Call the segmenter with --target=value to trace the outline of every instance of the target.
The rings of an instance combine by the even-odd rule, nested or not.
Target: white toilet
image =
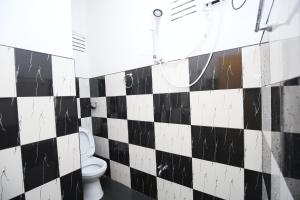
[[[93,135],[87,129],[80,127],[79,128],[80,145],[81,157],[82,175],[83,179],[84,195],[84,200],[99,200],[103,195],[103,191],[100,182],[100,178],[105,172],[107,168],[107,163],[103,160],[93,156],[95,152],[95,145]]]

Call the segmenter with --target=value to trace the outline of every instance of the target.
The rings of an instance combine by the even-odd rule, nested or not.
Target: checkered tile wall
[[[20,49],[3,46],[0,46],[0,163],[0,199],[24,199],[28,200],[45,199],[82,199],[83,197],[80,164],[80,156],[77,117],[77,106],[76,97],[74,63],[71,59]]]
[[[189,199],[233,199],[238,200],[280,199],[279,196],[285,199],[299,198],[299,193],[296,188],[300,187],[299,172],[300,167],[299,134],[300,95],[299,78],[289,80],[271,84],[270,73],[266,73],[266,69],[270,67],[270,51],[268,44],[228,50],[214,53],[211,63],[198,83],[189,88],[175,88],[166,79],[179,85],[191,83],[198,77],[209,55],[196,56],[180,62],[172,62],[159,66],[150,66],[89,79],[76,79],[79,93],[78,102],[81,106],[81,125],[88,127],[93,131],[96,144],[96,155],[106,160],[110,168],[107,173],[111,178],[133,189],[160,200]],[[88,109],[90,102],[96,109]],[[273,73],[273,78],[278,75]]]

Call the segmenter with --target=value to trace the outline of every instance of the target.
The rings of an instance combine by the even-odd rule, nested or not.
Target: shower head
[[[164,14],[163,13],[161,9],[154,9],[153,11],[153,15],[156,17],[160,17]]]

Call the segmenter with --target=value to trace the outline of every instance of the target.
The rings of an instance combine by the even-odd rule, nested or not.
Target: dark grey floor
[[[101,177],[101,183],[104,193],[104,195],[102,199],[100,200],[153,200],[153,199],[141,193],[135,191],[121,184],[106,177]]]

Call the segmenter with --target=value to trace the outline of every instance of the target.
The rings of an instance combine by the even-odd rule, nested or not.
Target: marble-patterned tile
[[[17,97],[18,110],[20,134],[20,141],[22,145],[47,139],[56,137],[55,114],[54,101],[54,97]]]
[[[12,147],[17,146],[20,144],[19,131],[18,108],[17,110],[17,99],[15,98],[0,98],[0,150]]]
[[[127,111],[126,96],[118,96],[114,97],[108,97],[106,98],[107,108],[107,117],[111,118],[126,119],[127,117]]]
[[[220,127],[237,128],[241,129],[244,128],[243,111],[243,89],[232,89],[228,90],[221,90],[190,92],[191,108],[191,124],[194,125],[206,126],[215,127]]]
[[[96,136],[94,136],[95,146],[95,154],[102,157],[109,159],[109,141],[108,139]]]
[[[119,163],[123,163],[121,164],[129,166],[129,145],[128,143],[124,143],[112,140],[109,140],[109,151],[110,159]]]
[[[192,188],[193,184],[192,177],[192,158],[169,153],[156,150],[156,154],[157,176],[158,177],[177,183],[184,186]]]
[[[12,200],[25,200],[25,193],[24,193],[20,195],[11,199]]]
[[[148,121],[153,122],[154,120],[154,116],[153,99],[153,95],[151,94],[147,95],[131,95],[126,97],[127,107],[127,118],[131,120]]]
[[[126,94],[128,95],[147,94],[152,94],[152,74],[151,67],[149,66],[147,67],[139,68],[131,70],[125,72],[126,78]]]
[[[111,160],[110,161],[111,179],[112,179],[130,188],[131,186],[130,171],[130,167],[127,166]]]
[[[74,60],[72,59],[55,56],[52,56],[52,63],[53,83],[53,92],[55,96],[76,96],[75,75]]]
[[[77,101],[75,97],[76,96],[72,97],[55,97],[55,108],[56,128],[56,132],[57,136],[61,136],[79,132],[78,131],[78,123],[77,119],[78,119],[77,113],[78,115],[77,108]]]
[[[61,192],[61,196],[62,200],[72,200],[70,199],[77,200],[83,200],[83,191],[82,176],[80,168],[79,170],[73,172],[63,176],[60,179]]]
[[[254,200],[252,199],[258,200],[262,200],[262,174],[259,172],[254,171],[245,169],[244,172],[244,179],[245,195],[244,199],[247,200]]]
[[[261,73],[261,57],[262,55],[261,50],[261,46],[259,45],[252,45],[254,46],[250,46],[242,48],[242,58],[243,84],[243,88],[255,88],[260,87],[262,86],[261,81],[262,80]]]
[[[50,181],[57,178],[59,175],[58,159],[57,146],[56,139],[51,139],[21,146],[23,169],[24,179],[25,191],[28,191],[34,188]]]
[[[154,94],[153,96],[154,110],[154,118],[155,122],[175,123],[178,124],[190,124],[191,121],[190,116],[190,97],[189,93],[169,93],[167,94]]]
[[[211,195],[224,199],[244,199],[244,169],[232,166],[199,159],[193,158],[193,187],[197,190],[205,193]]]
[[[63,176],[78,169],[80,169],[81,165],[80,160],[79,137],[78,132],[73,134],[60,137],[57,138],[57,144],[58,158],[59,166],[60,176]]]
[[[188,60],[187,59],[180,61],[168,62],[161,65],[158,65],[152,66],[152,72],[153,92],[154,94],[167,93],[172,93],[187,92],[189,91],[189,87],[175,87],[174,84],[177,86],[188,86],[189,84],[189,67]]]
[[[108,75],[105,76],[105,84],[106,96],[110,97],[111,96],[121,96],[126,95],[125,75],[125,72],[119,72],[121,73],[117,73]]]
[[[242,88],[242,62],[241,49],[237,48],[218,52],[214,53],[208,66],[206,70],[200,80],[194,85],[189,89],[192,91],[210,90],[225,89],[231,89]],[[208,60],[208,54],[202,55],[189,58],[189,63],[190,83],[194,82],[201,73]]]
[[[117,119],[109,119],[108,117],[107,121],[108,133],[108,138],[114,140],[126,143],[128,143],[128,127],[127,120]]]
[[[107,138],[108,138],[108,132],[107,123],[107,119],[105,118],[92,117],[92,123],[93,135],[96,136]]]
[[[81,114],[81,118],[87,117],[91,117],[91,105],[90,98],[80,98],[80,104]]]
[[[154,149],[155,147],[155,139],[154,128],[154,124],[153,122],[149,122],[137,121],[128,120],[128,131],[129,143],[137,145]]]
[[[51,55],[20,49],[15,49],[15,63],[17,87],[17,97],[36,96],[52,96],[53,94],[52,66]]]
[[[262,131],[271,131],[271,120],[272,122],[271,114],[272,116],[271,107],[271,87],[262,87],[261,90],[261,107],[262,127]]]
[[[77,76],[75,79],[76,95],[76,98],[79,98],[80,97],[79,90],[79,79]]]
[[[155,130],[155,137],[156,149],[162,151],[185,156],[190,157],[192,157],[192,153],[191,134],[191,126],[189,125],[174,124],[160,123],[155,122],[154,124]]]
[[[103,117],[103,118],[107,117],[107,112],[106,97],[95,97],[97,98],[92,98],[90,99],[91,103],[92,106],[96,106],[96,108],[91,108],[91,115],[94,117]]]
[[[91,97],[105,97],[106,93],[105,86],[105,79],[102,75],[101,77],[90,78],[90,93]]]
[[[271,130],[274,131],[281,131],[281,120],[282,112],[281,114],[282,106],[282,92],[283,88],[281,87],[277,87],[277,86],[275,87],[271,87]]]
[[[23,193],[24,191],[23,174],[22,163],[21,152],[20,147],[15,147],[6,149],[0,151],[0,165],[1,177],[0,192],[1,190],[0,197],[2,199],[10,199],[19,195]]]
[[[244,134],[242,129],[219,128],[199,126],[192,126],[192,147],[193,157],[209,161],[216,162],[228,165],[239,167],[244,167]]]
[[[90,98],[90,86],[89,79],[87,78],[79,78],[79,97],[82,98]]]
[[[136,170],[132,168],[130,168],[131,182],[131,187],[132,189],[145,194],[150,197],[155,198],[157,197],[157,186],[156,177],[138,170]]]
[[[207,194],[196,190],[193,190],[193,199],[196,200],[223,200],[223,199]]]
[[[78,119],[82,118],[81,117],[81,109],[80,102],[80,98],[76,98],[77,104],[77,111]]]
[[[61,200],[61,192],[60,183],[60,179],[55,179],[45,184],[31,190],[25,193],[25,196],[26,200],[35,200],[37,199],[42,200],[46,200],[50,199]]]
[[[0,46],[0,66],[1,70],[0,77],[0,97],[16,97],[16,87],[15,68],[15,59],[14,48],[2,46]]]
[[[157,178],[157,199],[160,200],[193,200],[193,189],[189,188],[185,186],[180,185],[176,183],[172,182],[159,178]]]
[[[262,107],[261,98],[261,89],[259,88],[253,88],[249,89],[244,89],[244,129],[261,130],[262,128],[262,111],[261,105]]]
[[[244,132],[244,168],[247,169],[253,170],[258,172],[262,172],[262,157],[263,159],[262,150],[262,143],[263,145],[262,136],[262,131],[250,130],[245,129]]]
[[[156,176],[156,153],[154,149],[151,149],[143,147],[130,144],[129,145],[129,151],[130,163],[130,167],[134,168],[143,172]]]

